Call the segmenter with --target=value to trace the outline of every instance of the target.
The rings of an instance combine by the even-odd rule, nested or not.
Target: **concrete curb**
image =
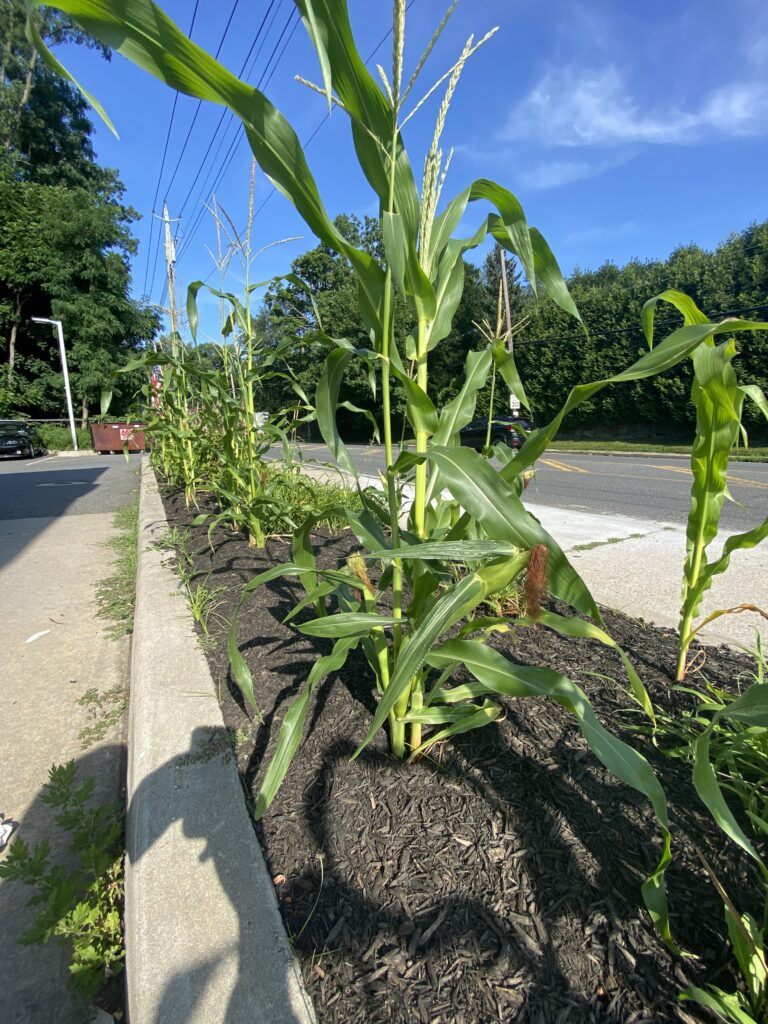
[[[137,593],[133,647],[129,739],[126,892],[127,987],[131,1023],[139,1024],[313,1024],[315,1017],[279,915],[274,890],[251,822],[207,663],[198,645],[179,581],[156,544],[168,526],[154,476],[147,460],[143,460],[139,523]]]
[[[75,450],[48,451],[49,456],[53,456],[67,458],[90,457],[94,457],[98,455],[98,453],[91,449]]]
[[[644,451],[585,449],[546,449],[545,455],[555,456],[559,455],[578,455],[601,456],[629,458],[652,458],[675,459],[690,461],[690,453],[683,453]],[[762,464],[768,460],[757,460],[730,458],[729,462]]]
[[[602,456],[628,458],[662,458],[681,459],[690,461],[690,453],[681,453],[632,450],[618,450],[554,448],[548,448],[544,454],[553,456],[562,455],[577,455]]]

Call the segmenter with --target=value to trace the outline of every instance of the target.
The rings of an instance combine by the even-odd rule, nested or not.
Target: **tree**
[[[545,423],[563,404],[571,387],[582,382],[604,378],[626,367],[647,349],[640,322],[643,303],[669,287],[688,293],[712,319],[737,311],[755,319],[765,319],[768,312],[768,222],[751,226],[709,252],[693,244],[677,247],[665,261],[631,261],[621,268],[609,262],[594,271],[575,271],[567,283],[584,319],[585,331],[574,330],[573,324],[549,301],[528,305],[530,320],[516,345],[517,362],[538,420]],[[673,369],[648,380],[610,388],[578,408],[565,422],[565,429],[611,434],[618,430],[645,436],[654,432],[681,439],[689,437],[696,415],[690,402],[691,362],[686,360]],[[736,337],[740,353],[736,365],[742,380],[768,387],[768,341],[760,332]],[[656,326],[667,333],[681,325],[681,318],[672,312]],[[748,407],[745,417],[747,424],[765,432],[758,413]]]
[[[122,203],[123,187],[114,170],[100,167],[95,161],[85,104],[77,90],[42,66],[24,34],[26,12],[22,0],[3,0],[0,15],[3,38],[0,81],[0,328],[6,363],[0,404],[7,412],[54,413],[62,409],[63,393],[58,347],[49,332],[28,322],[31,316],[49,316],[64,321],[73,391],[85,420],[103,388],[112,385],[112,372],[158,330],[157,312],[130,299],[129,257],[137,248],[129,227],[138,214]],[[51,42],[70,42],[92,46],[97,45],[60,14],[48,10],[34,14],[40,33]],[[134,380],[122,376],[116,386],[117,401],[129,399]]]
[[[327,353],[323,345],[301,343],[319,329],[330,337],[347,339],[360,348],[368,348],[369,340],[359,312],[355,277],[347,261],[321,244],[293,261],[290,271],[302,279],[306,288],[291,282],[281,282],[269,289],[265,296],[264,311],[266,330],[278,338],[294,335],[297,341],[290,365],[308,396],[313,398]],[[467,352],[482,341],[474,322],[481,322],[487,314],[487,296],[481,273],[474,265],[465,262],[465,287],[450,334],[431,355],[429,392],[434,401],[441,404],[453,397],[458,389]],[[336,226],[349,241],[383,262],[383,246],[378,223],[375,218],[341,214],[335,220]],[[359,360],[353,360],[346,374],[341,398],[377,415],[378,405],[368,376]],[[399,349],[406,352],[405,340],[415,323],[415,310],[396,292],[395,322]],[[342,412],[339,416],[340,427],[347,435],[371,433],[358,414]],[[405,409],[405,398],[400,385],[393,387],[393,415],[403,417]]]

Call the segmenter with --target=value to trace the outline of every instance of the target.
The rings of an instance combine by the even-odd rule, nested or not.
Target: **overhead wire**
[[[188,143],[203,100],[199,100],[192,120],[187,130],[182,149],[170,180],[165,189],[166,198],[169,192],[181,163],[182,157]],[[158,236],[152,263],[152,276],[148,294],[146,290],[146,274],[144,290],[145,294],[152,295],[157,270],[162,232],[158,229]],[[218,44],[215,55],[218,58],[225,41],[240,0],[234,0],[227,22]],[[156,203],[162,174],[162,165],[161,173],[158,179],[158,188],[153,205],[153,210]],[[193,27],[199,1],[197,0],[189,35]],[[159,304],[162,305],[166,287],[164,284],[163,291]],[[174,101],[174,110],[179,95],[177,91]],[[149,245],[151,249],[151,234]],[[165,155],[162,162],[164,166]],[[147,271],[149,266],[149,262],[147,262]],[[154,225],[154,218],[151,227]]]
[[[215,169],[215,161],[210,169],[194,203],[198,208],[189,231],[185,236],[179,252],[179,260],[188,251],[193,237],[199,229],[206,212],[206,203],[203,197],[209,198],[219,187],[233,161],[242,138],[239,129],[240,125],[236,123],[234,135],[218,169]],[[289,13],[255,88],[263,91],[273,76],[299,23],[298,11],[293,9]],[[223,147],[229,127],[228,125],[217,152]],[[289,26],[292,30],[285,39]],[[282,42],[282,49],[277,53]]]
[[[306,150],[324,125],[330,119],[330,112],[326,112],[323,117],[307,139],[301,143],[302,149]],[[392,34],[392,28],[390,28],[381,38],[365,59],[364,64],[368,64],[373,58],[381,47]],[[273,187],[253,214],[254,220],[263,209],[275,193],[277,188]],[[406,12],[413,6],[416,0],[410,0],[406,5]]]
[[[175,91],[170,119],[166,133],[161,162],[151,209],[149,238],[147,246],[147,259],[145,265],[145,270],[143,286],[143,296],[147,295],[147,284],[155,220],[154,213],[156,206],[169,145],[170,138],[175,116],[179,93]],[[198,11],[200,0],[196,0],[187,36],[191,38]]]
[[[208,191],[209,195],[220,187],[236,155],[238,149],[242,144],[244,137],[241,133],[237,131],[225,156],[223,166],[213,185]],[[269,84],[299,24],[299,17],[296,13],[290,32],[284,42],[282,48],[266,78],[263,78],[267,71],[266,67],[257,86],[259,90],[264,91]],[[281,37],[285,34],[289,24],[285,25]]]
[[[222,124],[227,116],[231,120],[233,115],[226,107],[222,112],[210,139],[197,171],[180,207],[179,217],[183,213],[198,181]],[[237,76],[241,78],[265,25],[276,0],[271,1],[255,35],[245,59]],[[222,143],[221,142],[214,156],[214,164]],[[270,22],[267,34],[272,26]],[[260,54],[262,46],[259,50]]]
[[[202,105],[202,100],[198,100],[193,117],[179,155],[173,172],[165,190],[167,194],[172,187],[181,164],[188,143]],[[214,59],[218,59],[239,4],[240,0],[234,0],[234,2],[217,49],[214,55]]]

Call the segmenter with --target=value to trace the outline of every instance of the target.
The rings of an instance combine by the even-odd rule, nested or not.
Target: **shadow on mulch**
[[[658,859],[659,839],[652,813],[641,795],[615,780],[591,754],[571,715],[546,699],[503,702],[507,715],[496,723],[454,739],[412,767],[391,758],[381,733],[354,764],[349,761],[369,723],[375,700],[368,666],[358,651],[314,693],[306,736],[280,793],[257,828],[277,891],[280,908],[321,1024],[485,1024],[492,1021],[657,1023],[692,1019],[676,1002],[685,984],[718,981],[726,986],[722,906],[700,866],[695,849],[704,852],[740,908],[759,912],[760,900],[748,867],[702,810],[690,781],[690,767],[662,756],[629,729],[621,663],[612,651],[594,642],[566,639],[542,629],[520,629],[492,640],[512,660],[556,667],[584,688],[602,722],[644,752],[654,765],[669,799],[674,847],[668,885],[674,935],[699,960],[675,958],[664,948],[641,905],[640,884]],[[294,581],[276,580],[253,593],[240,613],[239,639],[265,717],[254,725],[229,674],[225,634],[207,656],[219,686],[225,723],[237,734],[238,763],[246,788],[255,794],[289,702],[297,695],[315,658],[330,647],[295,633],[281,621],[301,593]],[[212,552],[205,527],[191,528],[196,567],[211,575],[211,585],[228,587],[217,613],[225,620],[238,602],[242,583],[276,562],[290,560],[290,544],[272,539],[264,552],[253,551],[240,536],[217,530]],[[675,634],[606,612],[609,629],[631,654],[655,702],[668,710],[690,705],[690,697],[668,691],[674,672]],[[725,649],[704,648],[706,678],[726,687],[751,668],[750,660]],[[352,535],[319,536],[319,564],[337,565],[356,545]],[[164,497],[170,525],[188,526],[192,518],[178,498]]]

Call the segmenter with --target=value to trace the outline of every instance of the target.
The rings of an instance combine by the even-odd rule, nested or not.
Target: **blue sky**
[[[456,149],[444,193],[449,198],[476,177],[492,177],[518,194],[530,221],[543,231],[565,271],[632,259],[663,257],[678,244],[692,241],[708,248],[751,221],[768,219],[768,6],[761,0],[621,3],[611,0],[574,3],[563,0],[462,0],[413,93],[418,97],[453,63],[470,33],[479,37],[496,25],[500,29],[467,65],[448,118],[442,144]],[[152,207],[159,213],[167,196],[176,234],[181,299],[189,282],[203,277],[218,283],[209,249],[215,249],[214,219],[202,207],[215,181],[217,198],[240,227],[246,217],[250,154],[241,132],[225,117],[223,129],[213,136],[223,108],[203,104],[182,153],[198,101],[179,96],[157,199],[158,176],[174,98],[173,92],[117,55],[107,64],[90,51],[69,46],[61,55],[72,72],[102,101],[120,133],[119,141],[99,122],[94,140],[99,162],[118,168],[126,187],[126,199],[143,217],[134,227],[140,244],[133,266],[135,295],[161,300],[164,272],[161,250],[155,267],[157,220],[149,243]],[[251,84],[259,83],[305,141],[324,118],[324,100],[293,80],[296,73],[317,81],[317,65],[311,45],[288,0],[240,0],[218,58],[238,73],[267,14],[252,54]],[[307,148],[308,159],[329,212],[376,213],[376,203],[354,161],[345,114],[335,111]],[[266,249],[253,271],[261,280],[288,270],[291,259],[316,243],[294,211],[257,170],[254,248],[296,235],[300,239]],[[366,58],[390,28],[390,3],[349,0],[360,51]],[[406,71],[408,75],[444,10],[443,0],[413,0],[407,17]],[[235,0],[201,0],[191,38],[215,52]],[[433,131],[439,93],[407,124],[406,140],[414,166],[419,168]],[[163,8],[187,32],[194,7],[192,0],[168,0]],[[373,58],[389,69],[392,43],[388,38]],[[214,332],[215,302],[201,311],[205,329]],[[240,277],[234,269],[227,286],[237,292]],[[462,227],[471,228],[482,216],[477,209]],[[226,153],[235,154],[219,181]]]

